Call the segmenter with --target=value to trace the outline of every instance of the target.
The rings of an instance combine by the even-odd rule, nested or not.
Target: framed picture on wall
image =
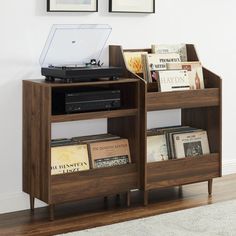
[[[109,0],[109,12],[120,13],[155,13],[155,0]]]
[[[98,0],[47,0],[47,11],[50,12],[97,12],[98,10]]]

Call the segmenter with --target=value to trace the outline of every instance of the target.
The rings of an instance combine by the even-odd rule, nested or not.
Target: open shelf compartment
[[[127,116],[133,116],[137,115],[138,111],[138,101],[137,97],[139,92],[139,80],[127,80],[126,84],[124,79],[122,83],[87,83],[89,85],[85,86],[82,82],[83,86],[80,85],[68,87],[67,85],[58,87],[51,87],[51,101],[52,105],[51,118],[51,122],[55,123],[56,122],[74,121],[79,120],[94,119],[107,118]],[[77,113],[66,113],[66,107],[65,94],[78,94],[86,92],[90,92],[92,91],[101,93],[103,91],[111,91],[120,92],[120,106],[113,109],[105,109],[100,110],[76,112]],[[89,100],[89,96],[94,96],[93,93],[87,95]]]
[[[157,92],[157,83],[146,83],[146,101],[147,111],[163,110],[172,109],[198,107],[219,106],[221,101],[221,82],[220,77],[203,67],[203,73],[204,79],[205,89],[197,90],[182,91],[170,92]],[[129,76],[133,74],[126,67],[125,61],[123,53],[127,51],[131,52],[140,51],[151,53],[151,48],[141,49],[124,49],[120,46],[116,45],[111,45],[109,49],[110,49],[110,64],[114,66],[122,66],[124,70],[124,75]],[[194,45],[190,44],[187,44],[187,53],[188,61],[199,61],[199,59],[196,51]],[[137,77],[142,78],[143,76],[142,74],[138,74]]]
[[[177,186],[198,182],[204,181],[208,181],[214,178],[222,176],[222,159],[221,155],[222,151],[221,142],[221,107],[219,103],[218,106],[208,107],[204,106],[204,107],[193,108],[195,107],[181,109],[181,124],[184,126],[189,126],[205,130],[207,131],[209,146],[211,153],[206,155],[193,157],[174,159],[159,162],[151,163],[147,163],[145,173],[146,177],[145,188],[147,191],[152,189],[159,188]]]
[[[131,157],[131,163],[123,165],[111,167],[94,169],[74,173],[58,175],[52,175],[50,178],[50,204],[67,202],[68,201],[73,201],[97,197],[102,197],[124,192],[128,192],[130,190],[140,188],[140,169],[139,138],[139,117],[137,112],[135,116],[108,117],[107,121],[108,133],[116,135],[129,140],[130,153]]]
[[[152,92],[153,85],[149,85],[152,86],[148,88],[148,83],[147,86],[147,90],[150,89],[147,93],[147,111],[161,110],[183,108],[209,107],[216,106],[221,106],[221,78],[210,71],[203,67],[203,71],[204,79],[205,89],[193,90],[182,91],[170,92]]]

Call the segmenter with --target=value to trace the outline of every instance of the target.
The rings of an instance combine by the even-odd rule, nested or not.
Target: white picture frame
[[[47,11],[50,12],[97,12],[98,10],[98,0],[47,0]]]
[[[155,0],[109,0],[109,12],[118,13],[155,13]]]

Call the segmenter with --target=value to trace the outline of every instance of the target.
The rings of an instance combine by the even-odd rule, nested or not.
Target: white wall
[[[38,63],[38,59],[52,24],[67,23],[109,23],[113,29],[108,44],[121,44],[125,48],[136,48],[149,47],[153,43],[173,43],[186,42],[195,44],[203,65],[222,76],[223,80],[223,151],[224,173],[236,172],[235,145],[233,136],[236,130],[234,125],[236,118],[235,94],[236,80],[236,72],[235,68],[236,56],[236,45],[235,41],[236,33],[236,17],[235,12],[236,4],[234,0],[191,0],[157,0],[156,14],[145,15],[139,14],[114,14],[108,13],[108,0],[99,0],[99,13],[46,13],[46,0],[1,0],[0,13],[0,104],[1,111],[0,122],[0,141],[1,149],[0,164],[1,168],[0,177],[0,213],[29,208],[28,196],[21,191],[22,180],[22,121],[21,80],[26,79],[40,78],[40,67]],[[80,134],[101,132],[107,128],[104,120],[99,120],[93,125],[89,122],[70,124],[70,131],[80,130]],[[69,131],[59,125],[54,125],[53,130],[53,136],[57,137]],[[149,115],[150,127],[156,122],[163,123],[155,120],[155,116]],[[173,123],[168,115],[164,115],[162,120]],[[178,120],[178,110],[173,116]],[[37,202],[37,206],[42,205]]]

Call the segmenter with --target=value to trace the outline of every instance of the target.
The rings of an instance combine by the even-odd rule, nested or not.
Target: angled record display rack
[[[222,98],[222,83],[220,77],[207,69],[203,68],[204,81],[205,85],[205,89],[184,91],[168,92],[157,92],[157,83],[147,83],[142,78],[142,74],[135,76],[141,80],[142,93],[140,96],[140,103],[142,103],[141,124],[142,125],[140,133],[141,155],[142,170],[141,185],[144,192],[144,204],[148,205],[148,192],[153,189],[158,189],[176,186],[181,186],[187,184],[199,182],[208,181],[208,191],[211,196],[213,179],[222,176]],[[147,112],[152,111],[167,110],[170,109],[181,109],[181,125],[186,125],[206,130],[207,131],[211,153],[207,155],[196,157],[176,159],[159,162],[147,163]],[[113,45],[109,47],[110,57],[110,66],[123,66],[127,77],[131,72],[126,67],[124,56],[123,52],[142,51],[151,53],[151,49],[124,49],[119,45]],[[194,45],[187,43],[187,55],[188,61],[199,61]]]

